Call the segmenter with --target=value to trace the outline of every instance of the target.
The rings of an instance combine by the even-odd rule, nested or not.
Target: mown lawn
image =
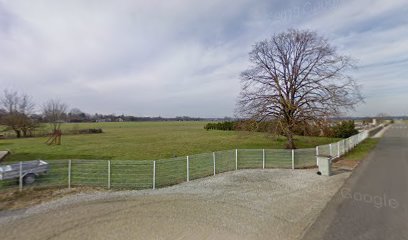
[[[0,150],[10,150],[12,154],[7,158],[5,162],[39,159],[47,160],[64,159],[94,159],[131,160],[144,160],[163,159],[188,155],[239,148],[240,149],[277,149],[285,147],[285,139],[281,138],[274,139],[265,133],[247,132],[219,131],[212,130],[208,131],[203,129],[205,122],[127,122],[123,123],[79,123],[64,124],[63,129],[103,128],[104,134],[65,135],[62,139],[62,146],[49,146],[45,144],[46,138],[6,139],[0,140]],[[297,148],[309,148],[337,141],[337,139],[321,137],[296,137]]]

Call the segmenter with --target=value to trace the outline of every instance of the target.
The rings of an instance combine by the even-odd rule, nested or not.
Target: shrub
[[[103,130],[99,128],[94,128],[96,129],[82,129],[77,132],[80,134],[96,134],[103,133]]]
[[[218,130],[231,131],[235,129],[235,122],[231,122],[227,121],[225,122],[213,123],[209,123],[204,126],[204,129],[209,130]]]
[[[357,129],[355,129],[355,126],[354,121],[350,120],[351,121],[343,121],[335,126],[332,127],[334,137],[339,138],[347,138],[359,133]]]

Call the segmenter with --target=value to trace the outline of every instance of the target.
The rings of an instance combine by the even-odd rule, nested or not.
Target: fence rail
[[[219,173],[243,169],[264,169],[273,168],[294,169],[316,167],[316,155],[327,155],[337,158],[347,153],[370,135],[370,131],[365,131],[351,137],[332,144],[322,145],[315,148],[290,150],[284,149],[239,149],[206,153],[168,159],[145,161],[123,160],[57,160],[49,161],[49,171],[45,174],[38,177],[33,185],[24,186],[24,173],[20,171],[19,179],[4,180],[0,181],[0,190],[12,188],[18,188],[22,190],[26,188],[45,187],[65,187],[88,186],[103,187],[109,189],[154,189],[177,184],[183,182],[215,175]]]

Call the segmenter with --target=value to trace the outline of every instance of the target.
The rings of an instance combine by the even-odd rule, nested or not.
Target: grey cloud
[[[252,1],[248,0],[198,1],[179,0],[175,1],[105,1],[88,0],[56,1],[44,0],[33,3],[29,1],[17,0],[10,1],[0,0],[0,82],[2,87],[18,89],[31,95],[40,103],[49,98],[58,97],[73,107],[78,107],[88,112],[172,116],[180,115],[205,116],[232,116],[239,91],[239,73],[248,66],[247,54],[253,43],[289,27],[310,28],[328,36],[342,51],[360,59],[361,69],[354,75],[364,86],[364,91],[370,96],[381,95],[382,102],[392,101],[388,94],[379,94],[379,87],[386,86],[385,79],[394,85],[406,87],[402,77],[406,72],[406,61],[395,61],[408,54],[405,16],[401,14],[407,6],[404,0],[396,0],[392,4],[377,0],[348,1],[344,0],[302,1]],[[356,115],[373,114],[375,101],[368,98],[367,104],[360,108]],[[402,104],[394,106],[391,102],[388,108],[395,112]]]

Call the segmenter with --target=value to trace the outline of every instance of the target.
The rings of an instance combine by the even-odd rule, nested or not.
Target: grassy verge
[[[346,160],[355,161],[359,161],[364,159],[377,145],[380,139],[378,138],[369,138],[365,140],[357,146],[354,149],[344,156],[345,161]]]

